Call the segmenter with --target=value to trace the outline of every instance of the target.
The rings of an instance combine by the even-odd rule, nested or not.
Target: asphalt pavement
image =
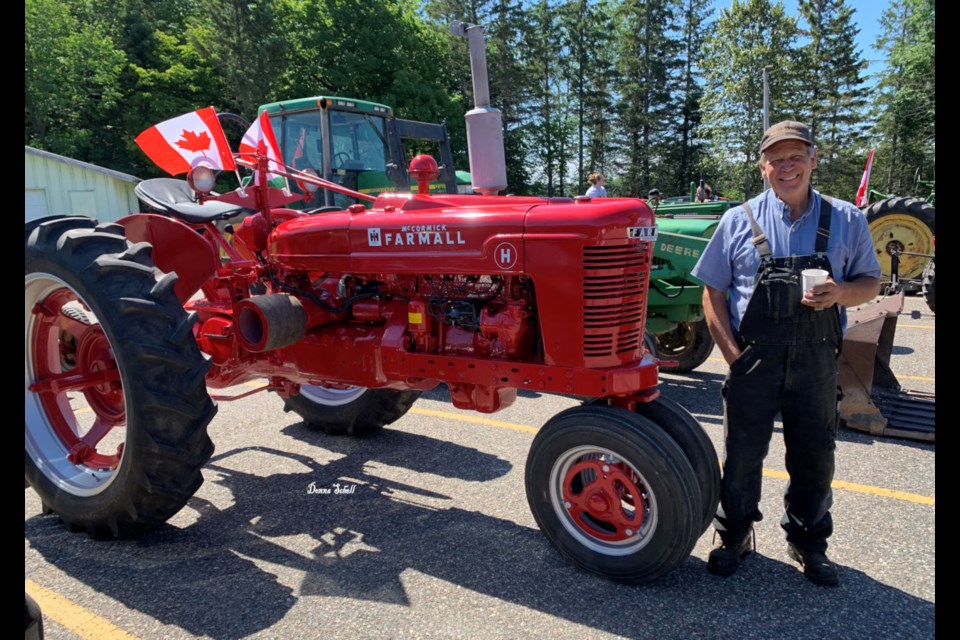
[[[581,572],[564,561],[537,528],[526,502],[523,479],[525,458],[536,429],[558,412],[579,403],[572,398],[524,392],[512,407],[490,416],[456,410],[442,387],[423,396],[406,416],[373,438],[332,437],[310,430],[271,393],[223,403],[209,430],[217,450],[204,471],[205,483],[185,508],[160,529],[130,541],[103,541],[67,531],[56,516],[42,514],[37,494],[25,488],[25,574],[28,590],[43,606],[47,638],[281,638],[469,638],[846,639],[935,637],[935,444],[840,431],[830,556],[839,564],[841,585],[831,589],[809,583],[787,556],[779,521],[786,478],[779,425],[764,466],[763,521],[756,526],[757,550],[731,578],[714,577],[705,570],[713,532],[704,533],[687,562],[654,584],[627,587]],[[935,393],[935,316],[914,296],[900,317],[891,367],[905,388]],[[696,373],[661,376],[661,392],[687,407],[698,418],[722,455],[722,409],[719,392],[725,367],[717,351]]]

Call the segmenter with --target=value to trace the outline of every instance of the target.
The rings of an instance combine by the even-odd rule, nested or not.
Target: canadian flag
[[[867,192],[872,166],[872,162],[874,155],[874,150],[870,150],[864,172],[857,193],[855,203],[856,207],[864,207],[868,202],[869,196],[868,198]]]
[[[134,141],[156,165],[172,175],[184,173],[200,165],[216,170],[235,170],[236,166],[230,148],[218,119],[215,109],[211,106],[164,121],[142,132]]]
[[[263,111],[257,119],[253,122],[244,135],[239,146],[240,155],[251,161],[258,157],[267,157],[269,161],[269,166],[283,166],[282,160],[272,126],[267,112]],[[268,170],[267,180],[281,176]]]

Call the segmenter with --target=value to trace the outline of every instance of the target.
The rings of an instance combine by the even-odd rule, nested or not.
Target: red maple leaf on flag
[[[198,136],[195,132],[184,129],[181,133],[181,139],[176,142],[177,146],[189,151],[197,152],[209,150],[211,145],[211,140],[206,131],[202,131]]]

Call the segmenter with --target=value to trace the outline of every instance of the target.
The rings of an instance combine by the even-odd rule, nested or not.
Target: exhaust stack
[[[456,21],[450,24],[451,35],[467,38],[471,62],[472,83],[475,105],[465,116],[467,130],[468,152],[474,192],[486,195],[494,195],[507,187],[502,120],[500,111],[490,105],[484,35],[482,26]]]

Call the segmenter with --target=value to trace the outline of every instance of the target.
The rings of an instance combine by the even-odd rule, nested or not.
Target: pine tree
[[[859,30],[853,20],[854,10],[846,5],[844,0],[801,0],[800,11],[808,26],[804,32],[811,40],[801,51],[804,103],[807,107],[803,119],[811,128],[817,143],[819,166],[814,176],[814,182],[825,191],[849,199],[855,193],[864,155],[860,143],[863,133],[867,93],[861,73],[866,64],[856,48],[855,40]]]
[[[570,153],[576,160],[576,184],[570,188],[582,194],[586,188],[586,179],[589,173],[606,171],[606,160],[611,148],[610,138],[611,124],[615,116],[610,88],[613,76],[613,55],[608,34],[614,32],[610,4],[607,0],[592,2],[588,0],[568,0],[557,10],[561,20],[563,47],[559,66],[566,79],[567,99],[563,102],[570,110],[574,149]]]
[[[877,153],[876,181],[887,193],[910,194],[916,189],[915,176],[930,180],[935,174],[935,4],[933,0],[894,0],[881,20],[883,31],[877,42],[877,47],[887,53],[886,68],[880,73],[877,124],[877,131],[881,140]]]
[[[615,12],[619,27],[617,31],[617,81],[615,89],[618,96],[619,135],[617,140],[621,153],[617,167],[620,173],[617,180],[621,195],[636,196],[646,193],[662,170],[664,149],[660,146],[668,136],[672,107],[669,79],[676,60],[677,41],[668,35],[675,29],[672,0],[624,0]]]
[[[562,194],[565,170],[561,150],[564,145],[564,116],[561,97],[565,90],[560,58],[561,54],[561,39],[557,15],[547,0],[538,0],[527,13],[527,27],[523,31],[521,55],[526,67],[526,75],[531,83],[529,90],[529,102],[523,112],[525,137],[529,142],[531,166],[540,167],[534,178],[535,191],[551,196]],[[546,182],[538,185],[541,179]]]
[[[770,123],[785,119],[799,119],[802,115],[802,103],[798,90],[796,42],[798,31],[795,20],[787,16],[782,3],[773,4],[768,0],[733,0],[731,8],[722,10],[706,42],[704,63],[706,87],[702,103],[704,131],[710,145],[710,165],[712,173],[721,175],[729,195],[749,197],[761,191],[762,183],[757,166],[759,159],[758,145],[763,131],[763,68],[770,64],[773,68],[770,85]]]
[[[699,178],[703,152],[699,134],[701,118],[701,101],[703,94],[703,48],[707,33],[708,20],[712,14],[711,0],[682,0],[679,13],[679,33],[680,39],[679,64],[675,70],[671,83],[677,106],[677,113],[672,142],[668,142],[666,154],[669,159],[668,168],[663,186],[678,194],[687,193],[690,182]],[[718,188],[720,184],[714,184],[714,189]]]

